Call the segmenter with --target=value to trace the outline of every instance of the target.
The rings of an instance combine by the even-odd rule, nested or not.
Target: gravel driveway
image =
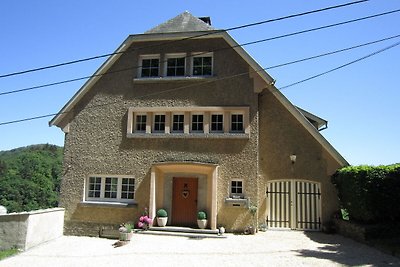
[[[317,232],[281,231],[268,231],[252,236],[225,234],[226,238],[195,238],[141,234],[135,234],[131,242],[124,246],[116,248],[112,246],[115,240],[97,238],[65,236],[58,239],[36,247],[0,262],[0,266],[80,266],[186,266],[190,267],[199,266],[326,266],[400,266],[400,259],[382,253],[374,249],[338,235],[328,235]]]

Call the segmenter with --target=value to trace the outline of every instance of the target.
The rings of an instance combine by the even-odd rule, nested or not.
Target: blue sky
[[[239,1],[128,1],[101,1],[97,0],[75,1],[31,1],[7,0],[0,3],[1,40],[0,45],[0,75],[87,57],[113,52],[129,34],[141,33],[187,10],[195,16],[210,16],[214,27],[222,29],[345,3],[351,1],[307,1],[303,0]],[[400,110],[399,106],[400,92],[398,82],[400,66],[400,45],[380,54],[318,78],[283,90],[284,95],[294,104],[329,121],[328,128],[321,133],[352,165],[365,164],[377,165],[400,162],[399,155]],[[244,47],[261,66],[266,67],[312,56],[400,34],[400,12],[390,15],[314,32]],[[400,9],[400,2],[395,0],[371,0],[364,3],[343,8],[229,32],[238,43],[244,43],[349,20],[393,10]],[[80,81],[26,92],[0,96],[0,123],[58,112],[80,87],[84,81]],[[334,68],[398,42],[398,38],[392,40],[329,56],[268,71],[275,80],[278,88]],[[32,144],[45,143],[63,145],[64,135],[60,129],[48,126],[48,118],[0,126],[0,151]],[[0,93],[13,90],[92,75],[105,59],[101,59],[64,67],[0,79]]]

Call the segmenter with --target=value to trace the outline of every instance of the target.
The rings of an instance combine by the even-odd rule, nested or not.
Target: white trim
[[[84,192],[83,201],[84,203],[88,202],[88,203],[92,202],[101,203],[115,203],[113,202],[120,203],[135,203],[136,189],[136,177],[129,175],[119,175],[99,174],[92,174],[86,176],[84,182]],[[134,193],[133,191],[134,199],[129,199],[121,198],[122,186],[122,179],[126,179],[134,179]],[[105,184],[106,178],[117,178],[117,198],[105,198]],[[89,192],[90,178],[101,178],[100,197],[89,197]]]

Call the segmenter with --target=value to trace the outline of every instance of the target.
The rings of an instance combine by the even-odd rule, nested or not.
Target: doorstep
[[[159,235],[176,236],[182,236],[192,238],[225,238],[227,237],[219,234],[219,230],[201,229],[192,228],[186,227],[181,227],[167,226],[165,227],[151,227],[146,231],[139,231],[136,233],[145,234]]]

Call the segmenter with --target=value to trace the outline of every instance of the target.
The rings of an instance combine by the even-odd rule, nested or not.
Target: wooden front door
[[[172,225],[181,226],[195,226],[197,223],[197,204],[198,182],[198,178],[193,178],[173,177],[173,188],[172,211]]]

